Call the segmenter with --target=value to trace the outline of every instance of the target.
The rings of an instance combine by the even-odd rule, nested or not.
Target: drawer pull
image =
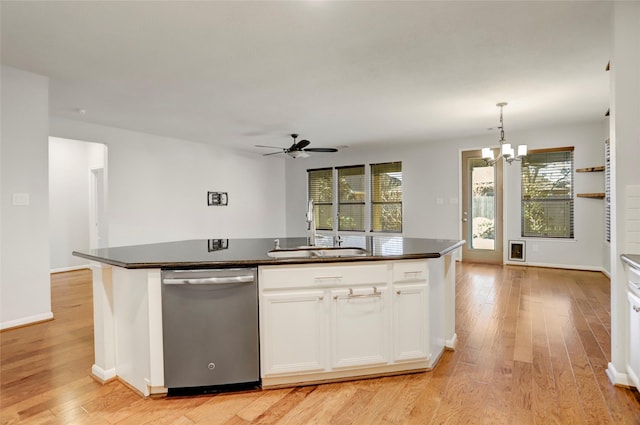
[[[405,277],[417,277],[421,275],[422,273],[422,271],[420,270],[416,271],[405,271],[404,273]]]
[[[320,296],[319,298],[318,296],[318,300],[319,302],[324,300],[324,296]]]
[[[640,312],[640,306],[634,305],[633,306],[633,310],[636,312]]]
[[[342,278],[342,276],[318,276],[314,278],[316,281],[325,280],[341,280]]]
[[[401,293],[401,290],[397,290],[396,293],[397,295],[401,295],[402,291]]]

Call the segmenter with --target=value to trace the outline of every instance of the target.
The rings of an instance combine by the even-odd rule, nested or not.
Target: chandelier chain
[[[500,141],[501,145],[505,141],[504,134],[503,114],[503,106],[500,106]]]

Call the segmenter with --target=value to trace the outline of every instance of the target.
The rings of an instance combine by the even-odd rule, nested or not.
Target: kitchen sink
[[[324,258],[347,257],[358,257],[370,255],[366,249],[354,247],[340,247],[336,248],[324,247],[302,247],[304,248],[288,249],[278,249],[272,250],[267,253],[269,257],[276,258]]]

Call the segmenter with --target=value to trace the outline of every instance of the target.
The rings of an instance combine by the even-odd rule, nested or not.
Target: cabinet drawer
[[[343,266],[339,266],[334,263],[325,265],[278,267],[274,268],[266,267],[260,268],[260,278],[259,283],[262,289],[314,288],[322,288],[371,284],[386,285],[388,278],[388,264],[361,264],[353,263]]]
[[[405,282],[428,281],[428,269],[427,262],[423,260],[419,260],[415,261],[410,261],[394,263],[393,266],[393,282]]]

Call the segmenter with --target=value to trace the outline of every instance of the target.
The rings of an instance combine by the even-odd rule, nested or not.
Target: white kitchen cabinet
[[[426,370],[434,366],[434,350],[431,336],[430,273],[426,260],[411,260],[341,264],[268,266],[259,268],[262,383],[265,388],[293,384],[331,381],[363,376]],[[438,354],[444,349],[444,339],[442,335],[438,339]]]
[[[333,369],[368,366],[382,364],[386,364],[388,360],[388,335],[389,311],[387,297],[387,288],[371,287],[331,290],[331,365]]]
[[[426,360],[430,358],[429,347],[429,317],[428,313],[429,299],[429,288],[427,283],[424,281],[420,283],[406,284],[395,284],[393,291],[393,333],[394,337],[393,352],[393,360],[397,362],[415,360]]]
[[[634,385],[640,390],[640,298],[630,291],[628,292],[629,312],[629,347],[627,372]]]
[[[304,290],[298,291],[291,290],[263,294],[261,306],[261,319],[262,375],[269,375],[321,371],[325,369],[324,343],[326,332],[326,325],[325,298],[323,290]]]

